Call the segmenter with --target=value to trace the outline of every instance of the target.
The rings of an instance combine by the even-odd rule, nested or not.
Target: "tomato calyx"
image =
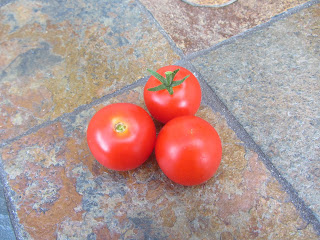
[[[146,89],[149,91],[158,91],[167,89],[166,90],[170,93],[168,94],[173,95],[173,87],[178,86],[184,82],[190,75],[187,76],[180,80],[173,81],[173,80],[175,76],[179,71],[181,69],[177,69],[174,71],[169,71],[165,72],[166,77],[161,76],[160,74],[152,70],[148,69],[147,69],[151,74],[153,76],[161,82],[162,84],[158,86],[152,88]]]
[[[127,128],[127,127],[124,123],[120,122],[119,122],[115,124],[114,128],[116,132],[120,133],[124,132]]]

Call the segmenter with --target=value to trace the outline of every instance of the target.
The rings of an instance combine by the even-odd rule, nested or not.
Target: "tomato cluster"
[[[148,110],[155,119],[165,124],[157,137],[154,123],[151,117],[143,108],[131,103],[121,103],[111,104],[103,108],[93,116],[88,126],[87,135],[87,140],[89,148],[96,160],[109,169],[120,171],[130,170],[138,167],[145,162],[154,150],[158,164],[167,177],[178,184],[189,186],[204,183],[212,177],[218,168],[221,161],[222,151],[221,141],[217,132],[208,122],[194,115],[200,106],[201,98],[201,87],[195,76],[188,70],[182,67],[170,65],[160,69],[156,72],[148,70],[152,75],[147,82],[144,89],[144,99]]]

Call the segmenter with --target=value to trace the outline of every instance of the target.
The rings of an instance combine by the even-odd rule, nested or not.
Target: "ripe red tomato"
[[[111,104],[98,111],[91,119],[87,131],[87,140],[90,150],[97,161],[106,167],[113,170],[124,171],[136,168],[146,161],[152,152],[155,144],[156,136],[156,131],[154,123],[149,114],[142,108],[136,105],[128,103],[118,103],[114,104]]]
[[[196,116],[182,116],[169,121],[161,130],[156,141],[155,152],[157,161],[160,167],[166,176],[173,181],[179,184],[188,186],[201,184],[210,179],[214,174],[220,165],[222,153],[222,148],[219,136],[215,129],[206,121]]]
[[[152,75],[147,82],[144,89],[144,97],[145,103],[149,111],[154,118],[163,123],[165,123],[176,117],[187,115],[194,115],[197,111],[201,102],[201,88],[199,83],[195,76],[188,70],[182,67],[173,65],[167,66],[161,68],[155,72],[148,70]]]

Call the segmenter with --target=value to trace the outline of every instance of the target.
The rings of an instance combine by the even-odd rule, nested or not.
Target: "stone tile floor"
[[[320,2],[296,0],[274,1],[239,0],[222,8],[203,7],[209,4],[224,4],[229,1],[189,0],[192,5],[180,0],[103,0],[57,1],[7,0],[0,3],[0,163],[1,180],[0,203],[0,239],[320,239],[320,109],[320,37]],[[202,104],[197,114],[208,121],[217,129],[223,143],[223,158],[217,174],[205,184],[193,187],[184,187],[174,184],[162,174],[153,156],[137,170],[119,173],[107,170],[97,163],[88,150],[85,135],[88,122],[95,112],[107,104],[118,102],[131,102],[144,107],[142,90],[148,76],[146,68],[156,69],[169,64],[181,65],[191,70],[201,82],[203,94]],[[158,130],[162,126],[156,122]]]

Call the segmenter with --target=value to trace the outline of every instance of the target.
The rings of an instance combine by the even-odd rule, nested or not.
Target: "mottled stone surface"
[[[89,103],[93,100],[123,87],[146,75],[146,68],[156,69],[164,65],[171,64],[179,59],[166,40],[142,12],[135,2],[130,0],[116,0],[46,1],[19,0],[2,2],[0,10],[0,139],[6,139],[14,137],[24,132],[31,127],[60,116],[64,113],[73,111],[78,106]]]
[[[228,6],[221,8],[210,8],[196,7],[179,0],[140,0],[151,12],[157,20],[175,42],[177,46],[187,53],[198,51],[209,47],[219,42],[267,21],[274,16],[283,12],[288,9],[303,3],[307,2],[307,0],[287,0],[283,1],[265,0],[261,1],[251,0],[240,0]]]
[[[186,188],[173,183],[160,171],[153,154],[139,169],[126,172],[114,172],[102,167],[89,152],[86,141],[86,128],[93,114],[107,104],[118,102],[132,102],[144,107],[141,87],[116,95],[111,99],[101,98],[132,83],[147,75],[146,68],[154,69],[176,62],[179,58],[163,35],[158,31],[159,25],[153,23],[141,3],[146,6],[173,40],[186,54],[203,49],[264,22],[287,9],[306,2],[302,0],[270,1],[238,1],[229,6],[218,9],[195,7],[178,0],[107,0],[53,1],[41,0],[5,0],[0,2],[0,161],[9,191],[11,215],[18,239],[217,239],[317,239],[314,228],[301,218],[289,197],[259,159],[257,153],[247,148],[229,127],[224,117],[203,104],[197,115],[209,121],[217,130],[221,137],[223,146],[223,159],[216,175],[204,185]],[[319,149],[316,144],[306,146],[302,142],[319,141],[319,118],[307,118],[320,112],[314,106],[320,102],[315,94],[319,89],[315,79],[319,73],[314,66],[319,60],[319,10],[319,6],[310,9],[272,26],[268,30],[255,34],[255,40],[244,39],[223,48],[216,57],[213,53],[195,60],[194,64],[217,92],[226,95],[224,99],[235,113],[242,113],[236,117],[252,120],[246,126],[254,137],[259,132],[257,141],[282,169],[288,168],[286,178],[304,183],[306,198],[316,204],[319,190]],[[0,239],[15,239],[2,193],[0,188]],[[225,3],[225,0],[189,0],[194,3],[203,4]],[[251,89],[244,92],[241,81],[250,82]],[[212,78],[214,71],[220,74],[218,87]],[[267,118],[271,129],[259,129]],[[303,153],[286,151],[292,148],[302,149]],[[272,132],[278,120],[282,125]],[[99,99],[99,104],[91,105],[94,99]],[[276,114],[269,105],[279,109]],[[300,158],[308,159],[296,165]],[[156,123],[158,132],[162,124]],[[307,104],[301,105],[300,98]],[[296,129],[296,135],[289,135]],[[286,160],[294,158],[290,163]]]
[[[320,3],[312,7],[278,22],[265,29],[261,30],[218,49],[193,61],[194,65],[201,73],[241,123],[247,131],[262,148],[283,175],[298,191],[300,196],[320,218],[320,120],[320,74],[319,70],[320,62]]]
[[[109,171],[103,167],[92,157],[87,146],[85,135],[88,122],[95,112],[107,104],[118,102],[129,102],[144,106],[141,86],[61,121],[40,129],[36,132],[24,137],[1,149],[1,156],[9,184],[12,189],[12,201],[16,209],[20,224],[20,235],[25,239],[189,239],[317,239],[312,227],[302,220],[287,195],[258,158],[257,154],[247,149],[228,126],[225,119],[218,113],[213,112],[209,107],[202,106],[197,114],[211,123],[220,135],[223,147],[223,158],[217,174],[205,184],[193,187],[184,187],[173,183],[161,172],[153,155],[138,169],[126,172]],[[158,132],[161,126],[157,123]]]
[[[0,181],[0,239],[11,240],[16,240],[13,230],[9,216],[9,214],[7,209],[6,202],[4,195],[2,183]]]

